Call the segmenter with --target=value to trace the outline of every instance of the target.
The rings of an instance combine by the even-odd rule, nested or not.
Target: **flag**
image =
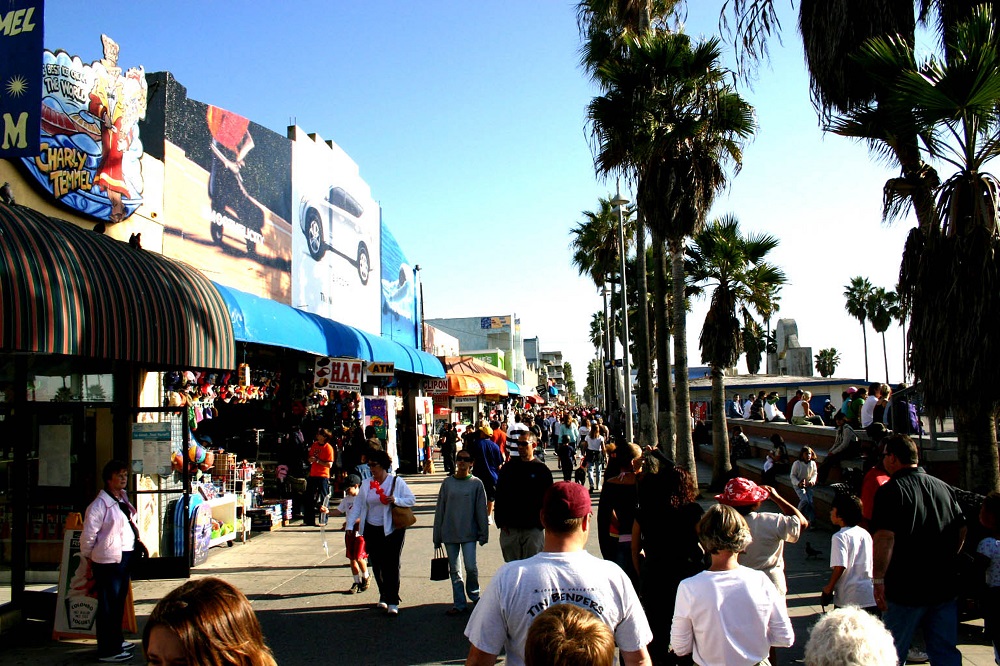
[[[44,0],[0,0],[0,156],[5,158],[38,155],[40,136]]]

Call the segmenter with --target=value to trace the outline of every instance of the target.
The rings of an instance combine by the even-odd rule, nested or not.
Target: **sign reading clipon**
[[[362,375],[365,365],[363,361],[355,359],[321,357],[316,359],[314,370],[314,388],[324,390],[360,390],[362,381]]]

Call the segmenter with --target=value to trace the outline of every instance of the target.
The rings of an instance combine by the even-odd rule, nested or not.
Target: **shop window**
[[[64,402],[109,403],[113,401],[114,394],[113,385],[113,379],[111,374],[91,374],[45,375],[37,374],[29,378],[27,389],[28,401],[45,402]]]

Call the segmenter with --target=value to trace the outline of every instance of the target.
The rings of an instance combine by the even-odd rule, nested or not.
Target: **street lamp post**
[[[629,328],[628,319],[626,281],[626,265],[624,227],[624,208],[630,201],[617,192],[611,203],[618,209],[618,225],[620,256],[620,279],[621,301],[623,333],[623,348],[622,359],[624,383],[625,438],[628,443],[633,442],[633,425],[631,397],[631,378],[630,373],[628,335]]]
[[[603,282],[601,288],[601,293],[603,297],[604,317],[604,336],[602,343],[603,412],[606,419],[611,414],[612,402],[610,387],[611,385],[610,380],[613,372],[613,353],[607,351],[612,348],[614,343],[609,322],[609,308],[608,297],[611,292]],[[612,363],[612,373],[609,373],[606,364]]]

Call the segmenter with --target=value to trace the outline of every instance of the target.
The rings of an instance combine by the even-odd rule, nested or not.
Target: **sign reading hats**
[[[370,362],[367,367],[367,373],[368,377],[392,377],[394,374],[394,362]]]
[[[314,368],[314,387],[323,390],[360,390],[362,381],[362,373],[365,365],[363,360],[321,357],[316,360]]]

